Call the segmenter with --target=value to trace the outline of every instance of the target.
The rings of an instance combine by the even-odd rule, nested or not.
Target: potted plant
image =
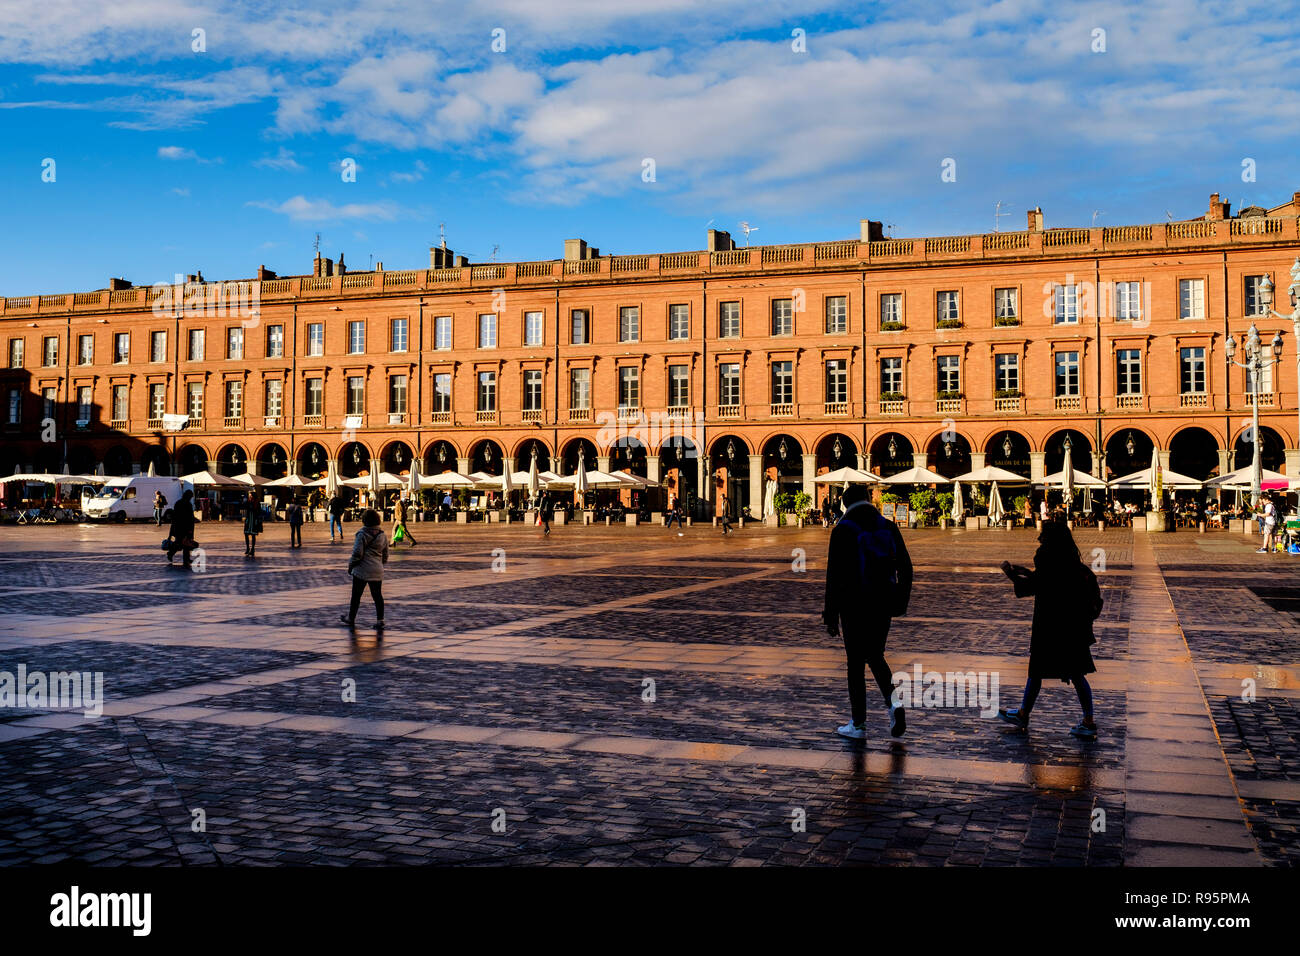
[[[958,400],[963,397],[963,393],[959,390],[939,390],[936,397],[940,400]]]
[[[880,395],[880,402],[900,402],[906,399],[903,392],[882,392]]]
[[[1018,398],[1022,397],[1022,392],[1018,389],[999,389],[995,391],[995,398],[1001,399],[1012,398]]]
[[[936,329],[957,329],[962,327],[962,321],[958,318],[945,318],[937,320],[936,325]]]
[[[881,322],[880,329],[885,332],[897,331],[901,331],[905,329],[905,323],[900,320],[886,320]]]
[[[798,520],[798,526],[802,528],[810,513],[813,505],[813,497],[804,491],[795,492],[791,497],[791,508]]]
[[[1017,315],[1001,315],[996,317],[994,323],[997,327],[1020,326],[1020,320]]]

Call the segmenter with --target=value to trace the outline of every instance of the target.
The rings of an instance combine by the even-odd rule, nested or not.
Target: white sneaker
[[[842,736],[853,739],[864,739],[866,735],[864,727],[856,724],[851,721],[837,728],[836,732]]]

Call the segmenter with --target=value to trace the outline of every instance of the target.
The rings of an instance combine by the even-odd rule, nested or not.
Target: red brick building
[[[1149,225],[1045,229],[1041,210],[1031,210],[1026,231],[918,239],[889,239],[865,219],[858,240],[736,249],[728,234],[710,232],[707,251],[609,257],[571,239],[562,260],[474,265],[434,248],[429,270],[353,272],[319,257],[310,276],[212,283],[195,276],[176,287],[132,288],[121,279],[96,292],[4,298],[0,312],[3,412],[0,470],[157,470],[322,474],[331,459],[349,476],[379,468],[404,474],[418,456],[424,472],[500,470],[503,457],[525,470],[535,450],[541,467],[571,473],[582,451],[588,467],[624,468],[682,484],[707,499],[729,477],[735,503],[758,502],[763,474],[780,474],[784,487],[812,489],[816,474],[847,463],[887,474],[921,463],[949,476],[991,463],[1036,479],[1061,467],[1067,433],[1078,468],[1115,477],[1147,466],[1153,454],[1172,469],[1201,479],[1248,462],[1252,394],[1245,372],[1225,361],[1225,340],[1257,324],[1264,342],[1282,334],[1282,358],[1263,374],[1258,396],[1265,466],[1298,474],[1296,347],[1291,323],[1259,313],[1259,284],[1266,274],[1277,288],[1277,309],[1289,313],[1289,269],[1300,251],[1300,193],[1282,207],[1233,211],[1215,195],[1202,218]],[[186,416],[183,430],[167,431],[164,415]]]

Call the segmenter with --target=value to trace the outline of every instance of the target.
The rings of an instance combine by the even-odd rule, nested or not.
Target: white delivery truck
[[[141,475],[110,478],[82,508],[90,520],[124,522],[130,519],[149,519],[153,517],[155,493],[161,491],[165,499],[164,520],[170,521],[172,508],[185,491],[193,491],[192,485],[177,478]]]

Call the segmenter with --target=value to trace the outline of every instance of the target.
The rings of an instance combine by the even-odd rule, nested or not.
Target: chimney
[[[1040,232],[1044,231],[1044,225],[1043,214],[1040,206],[1036,206],[1033,210],[1028,211],[1027,220],[1027,227],[1030,232]]]
[[[1220,202],[1220,193],[1211,193],[1209,205],[1209,209],[1205,219],[1213,221],[1221,221],[1230,217],[1231,203]]]
[[[462,265],[465,257],[456,257],[451,249],[447,248],[445,244],[440,246],[430,247],[430,269],[437,269],[450,268],[454,265]],[[456,259],[463,260],[459,263],[455,262]]]
[[[735,244],[729,232],[709,229],[707,233],[707,251],[714,252],[729,251],[735,249]]]
[[[860,242],[883,241],[884,237],[883,232],[883,222],[866,219],[860,220]]]
[[[260,281],[272,280],[278,278],[277,273],[268,269],[263,265],[258,265],[257,278]]]
[[[566,239],[564,243],[564,258],[567,261],[588,259],[587,244],[584,240],[578,239]]]
[[[378,261],[375,265],[375,271],[382,272],[384,271],[383,261]]]
[[[334,260],[321,256],[318,252],[314,260],[313,276],[318,278],[321,277],[330,277],[334,275]]]
[[[130,289],[133,287],[131,282],[122,278],[110,278],[108,285],[109,291],[116,291]]]
[[[337,271],[339,275],[346,275],[346,266],[344,260],[344,254],[341,252],[338,260]]]

